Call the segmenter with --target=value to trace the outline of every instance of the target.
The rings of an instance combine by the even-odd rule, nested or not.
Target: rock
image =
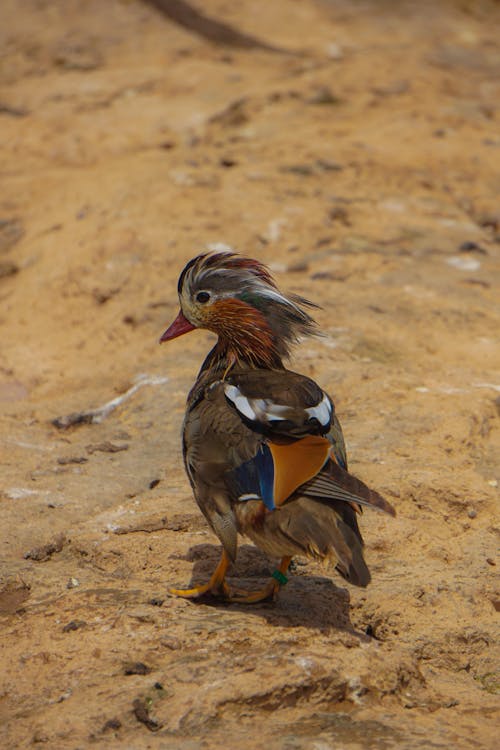
[[[21,240],[25,233],[23,222],[19,219],[14,218],[8,219],[0,220],[0,254],[7,252]]]
[[[73,620],[68,623],[62,628],[62,632],[66,633],[78,630],[85,626],[87,624],[85,621],[81,620]]]
[[[129,449],[129,444],[116,444],[109,441],[104,441],[96,444],[90,444],[86,446],[86,449],[89,454],[92,454],[96,452],[115,453],[125,451]]]
[[[326,45],[326,54],[329,59],[338,61],[344,59],[344,53],[341,45],[336,42],[331,42]]]
[[[476,259],[472,258],[465,258],[457,256],[453,256],[446,259],[446,263],[456,269],[462,271],[475,271],[479,269],[481,265],[480,261]]]
[[[54,64],[67,70],[80,71],[91,71],[103,66],[103,56],[101,51],[97,45],[97,40],[89,36],[74,36],[70,35],[57,43],[54,48],[53,55],[53,60]]]
[[[406,93],[410,90],[410,83],[406,80],[398,80],[381,87],[375,87],[372,89],[375,94],[382,97],[387,97],[400,95]]]
[[[480,254],[487,255],[488,254],[487,250],[473,241],[465,241],[459,245],[458,251],[463,252],[475,252]]]
[[[162,728],[162,724],[155,719],[150,717],[150,710],[144,699],[136,698],[133,703],[133,711],[137,721],[145,725],[150,731],[155,732]]]
[[[54,554],[59,553],[67,542],[66,536],[61,533],[51,542],[39,547],[34,548],[24,555],[24,559],[31,559],[38,562],[44,562],[50,559]]]
[[[106,721],[101,730],[102,734],[111,731],[116,731],[118,730],[123,726],[120,720],[116,718],[113,718]]]
[[[243,97],[232,102],[222,110],[211,116],[209,120],[210,123],[219,125],[224,128],[234,128],[245,124],[249,121],[248,104],[246,97]]]
[[[29,598],[31,587],[22,581],[17,580],[13,580],[5,583],[0,589],[0,615],[9,615],[13,614],[21,609],[24,602]]]
[[[124,667],[124,675],[145,675],[150,673],[153,670],[142,662],[128,662]]]
[[[10,277],[15,275],[20,271],[19,267],[16,263],[9,261],[0,261],[0,278]]]
[[[305,100],[307,104],[325,106],[336,106],[342,103],[342,101],[338,96],[334,94],[328,85],[323,85],[318,87],[316,91]]]

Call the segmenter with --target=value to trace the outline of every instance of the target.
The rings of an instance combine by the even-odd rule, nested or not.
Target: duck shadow
[[[356,629],[350,619],[351,601],[347,588],[337,586],[329,577],[308,572],[309,563],[293,561],[287,586],[281,590],[277,600],[250,604],[230,602],[212,595],[205,595],[199,598],[190,600],[195,606],[202,604],[217,609],[243,612],[261,617],[272,625],[287,627],[306,627],[327,633],[333,630],[344,631],[367,643],[372,639],[365,633]],[[259,590],[269,580],[276,565],[258,549],[251,545],[241,545],[238,550],[238,560],[231,566],[227,578],[229,584],[251,592]],[[220,546],[206,543],[192,546],[183,558],[193,563],[190,587],[206,583],[219,561],[221,552]],[[311,567],[316,565],[310,562]]]

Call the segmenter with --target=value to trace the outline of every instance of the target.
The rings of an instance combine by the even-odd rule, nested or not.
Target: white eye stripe
[[[326,426],[330,422],[332,413],[332,405],[330,400],[326,394],[324,394],[322,401],[316,406],[305,409],[306,413],[309,414],[310,418],[316,418],[322,426]]]
[[[271,288],[261,282],[258,283],[259,291],[262,295],[270,299],[272,299],[280,303],[293,308],[299,312],[302,312],[298,306],[295,303],[288,299],[277,290]]]

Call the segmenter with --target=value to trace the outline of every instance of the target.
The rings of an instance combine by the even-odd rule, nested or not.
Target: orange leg
[[[278,569],[274,571],[273,576],[263,589],[251,593],[243,590],[234,590],[228,597],[229,601],[237,603],[256,603],[270,599],[275,599],[282,585],[285,585],[287,581],[286,575],[292,558],[288,556],[282,558]]]
[[[230,560],[224,549],[220,560],[215,570],[209,580],[206,584],[187,589],[177,589],[173,588],[169,589],[169,593],[184,598],[196,598],[208,593],[218,596],[222,596],[226,598],[230,598],[231,594],[230,590],[225,581],[225,575],[230,564]]]

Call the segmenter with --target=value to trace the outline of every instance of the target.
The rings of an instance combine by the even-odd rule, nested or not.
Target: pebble
[[[62,632],[66,633],[78,630],[86,625],[86,621],[80,620],[73,620],[68,623],[62,628]]]
[[[465,258],[457,256],[453,256],[446,259],[446,263],[451,266],[461,271],[475,271],[479,269],[481,265],[480,261],[474,258]]]
[[[182,646],[180,639],[172,636],[165,636],[160,639],[160,643],[167,648],[174,651],[179,650]]]
[[[122,724],[120,720],[115,718],[106,721],[102,728],[101,732],[104,733],[108,731],[115,731],[121,728]]]
[[[479,245],[473,241],[466,241],[461,243],[458,249],[461,252],[476,252],[482,254],[488,254],[486,249]]]
[[[124,667],[124,674],[128,676],[133,675],[147,675],[152,671],[151,668],[142,662],[137,662],[133,663],[127,663]]]
[[[318,105],[337,105],[341,103],[340,99],[327,85],[321,85],[317,89],[306,101],[307,104]]]
[[[344,55],[342,48],[337,42],[331,42],[326,45],[326,55],[332,60],[339,60],[343,59]]]
[[[288,272],[304,272],[308,270],[309,269],[309,265],[307,261],[302,259],[288,266]]]
[[[24,236],[25,232],[24,224],[18,218],[10,218],[8,219],[0,219],[0,254],[6,252],[18,242]]]
[[[2,261],[0,264],[0,277],[7,277],[12,276],[18,273],[20,269],[17,264],[11,261]]]
[[[153,606],[157,606],[160,607],[163,605],[164,601],[164,599],[156,597],[149,599],[149,604]]]

